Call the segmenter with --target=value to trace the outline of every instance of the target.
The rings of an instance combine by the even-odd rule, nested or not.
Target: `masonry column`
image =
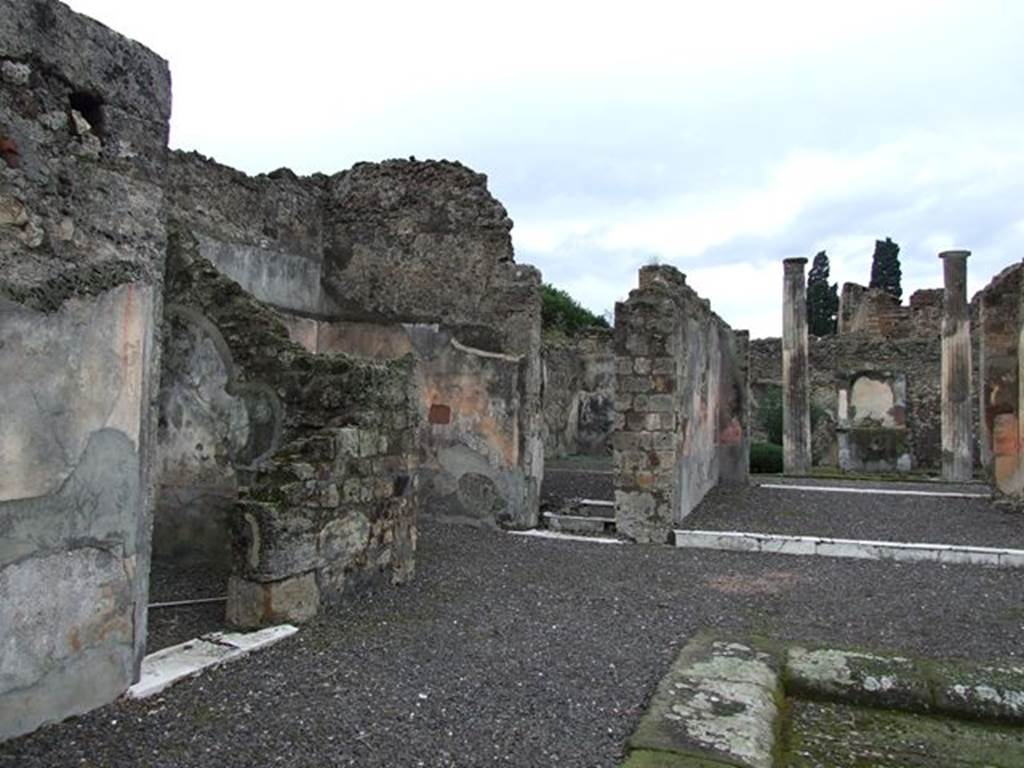
[[[811,437],[809,397],[808,333],[807,327],[805,270],[806,258],[784,259],[783,322],[782,353],[783,357],[783,453],[784,473],[788,475],[809,475],[811,468]]]
[[[971,354],[970,325],[966,286],[966,261],[971,252],[961,250],[939,253],[944,265],[944,298],[942,331],[941,424],[942,446],[942,477],[948,481],[967,481],[973,477],[971,388]]]

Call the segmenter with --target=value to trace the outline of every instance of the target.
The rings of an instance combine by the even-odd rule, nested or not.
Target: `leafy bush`
[[[750,450],[750,473],[779,473],[783,471],[783,450],[781,445],[769,443],[752,443]]]
[[[783,410],[782,391],[781,387],[772,386],[765,389],[758,404],[758,416],[769,443],[781,445],[783,441]]]
[[[783,410],[782,387],[772,386],[765,389],[758,404],[757,413],[760,424],[766,435],[768,443],[779,445],[783,444]],[[817,427],[821,419],[827,416],[827,411],[813,400],[810,404],[810,418],[812,434]]]
[[[583,328],[592,327],[609,327],[607,321],[602,317],[594,314],[582,306],[565,291],[546,283],[542,287],[542,326],[545,331],[558,330],[570,336]]]

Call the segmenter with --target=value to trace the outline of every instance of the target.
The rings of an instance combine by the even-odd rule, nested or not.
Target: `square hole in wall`
[[[428,418],[430,424],[449,424],[451,421],[451,407],[441,404],[432,404],[430,408]]]

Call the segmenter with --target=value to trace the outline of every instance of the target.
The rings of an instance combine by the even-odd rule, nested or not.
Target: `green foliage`
[[[751,443],[750,454],[750,472],[755,473],[779,473],[783,471],[783,450],[781,445],[770,443],[759,443]]]
[[[758,415],[761,426],[767,435],[768,442],[781,445],[783,440],[783,410],[782,391],[781,387],[771,386],[765,390],[758,404]]]
[[[765,433],[769,443],[783,445],[783,409],[782,388],[778,386],[771,386],[764,391],[758,403],[757,413],[760,424]],[[821,419],[827,415],[827,411],[813,400],[810,404],[810,415],[812,433]]]
[[[871,276],[869,287],[882,289],[899,300],[902,296],[901,279],[901,269],[899,259],[899,245],[887,237],[885,241],[876,241],[875,251],[873,257]]]
[[[821,251],[814,258],[807,282],[807,315],[809,332],[817,337],[835,334],[839,305],[838,284],[829,284],[830,265],[826,251]]]
[[[583,307],[565,291],[546,283],[542,287],[542,326],[545,331],[558,330],[566,334],[571,335],[582,329],[589,327],[610,327],[606,319],[594,314]]]

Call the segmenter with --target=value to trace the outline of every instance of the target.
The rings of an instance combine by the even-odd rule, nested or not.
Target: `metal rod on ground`
[[[227,602],[227,595],[223,596],[185,600],[150,603],[147,607],[151,609],[156,608],[165,608],[186,606],[210,603],[223,602]]]

